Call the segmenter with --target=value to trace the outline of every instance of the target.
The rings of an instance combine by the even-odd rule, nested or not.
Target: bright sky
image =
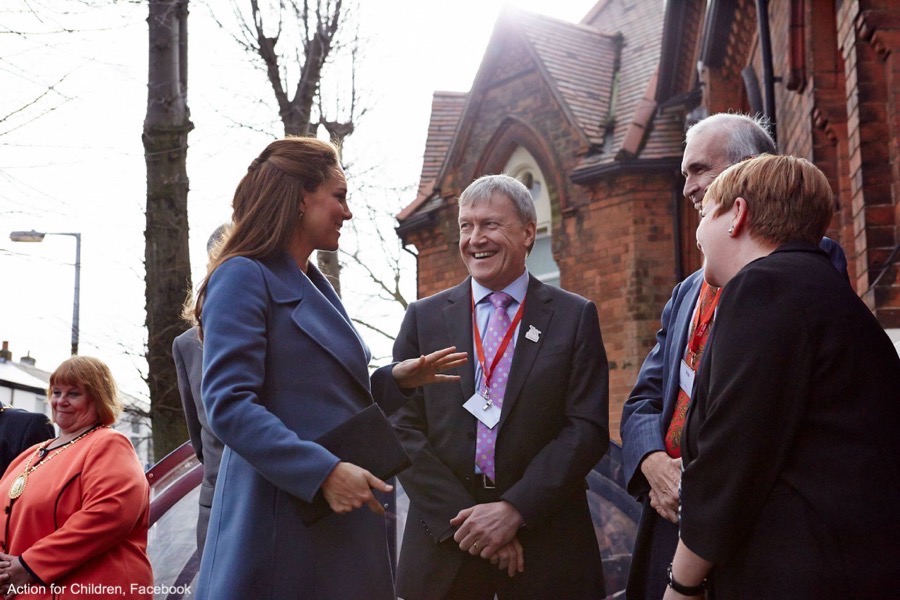
[[[65,76],[55,92],[0,123],[0,340],[9,342],[15,361],[28,352],[37,359],[37,366],[51,372],[69,354],[72,313],[75,245],[73,237],[49,236],[40,245],[9,242],[10,230],[82,233],[80,353],[97,356],[109,362],[121,387],[132,395],[146,397],[144,347],[146,341],[143,285],[145,167],[140,134],[146,106],[147,37],[145,4],[46,0],[6,0],[0,18],[0,119],[20,108]],[[408,190],[395,195],[379,193],[390,213],[412,200],[420,171],[432,95],[435,90],[468,91],[503,3],[497,0],[363,0],[362,36],[368,40],[360,65],[363,103],[370,108],[346,143],[346,158],[370,185]],[[190,241],[195,285],[205,268],[205,243],[210,231],[230,217],[230,196],[249,162],[281,129],[271,126],[275,114],[271,89],[230,38],[212,22],[206,3],[191,1],[188,100],[195,128],[188,138]],[[385,328],[397,330],[402,313],[397,307],[375,308],[349,274],[344,279],[344,296],[350,314],[377,319]],[[575,22],[595,4],[594,0],[515,0],[505,4]],[[362,331],[383,365],[390,346],[377,335]],[[412,299],[415,283],[414,262],[406,261],[405,292]],[[251,120],[265,131],[253,131],[237,124]],[[73,33],[44,33],[75,28]],[[208,3],[226,8],[226,1]]]

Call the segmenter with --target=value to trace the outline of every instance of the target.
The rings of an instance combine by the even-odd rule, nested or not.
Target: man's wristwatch
[[[667,569],[667,586],[680,594],[687,596],[694,596],[701,595],[707,590],[707,581],[705,578],[699,585],[691,586],[683,585],[675,580],[672,571],[672,564],[670,563]]]

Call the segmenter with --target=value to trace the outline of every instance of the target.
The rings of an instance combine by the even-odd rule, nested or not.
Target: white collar
[[[501,291],[506,293],[512,297],[518,304],[522,304],[525,298],[529,281],[529,273],[526,267],[521,275],[507,286],[501,290],[493,290],[482,285],[472,278],[471,283],[473,300],[476,305],[482,301],[489,295],[496,291]]]

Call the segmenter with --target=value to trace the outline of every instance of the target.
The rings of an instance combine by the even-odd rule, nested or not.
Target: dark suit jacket
[[[52,438],[56,437],[55,429],[46,415],[10,407],[0,403],[0,473],[4,473],[11,462],[24,451],[34,445]]]
[[[198,548],[202,553],[215,487],[216,480],[223,450],[223,445],[210,428],[200,394],[202,371],[202,347],[197,327],[193,327],[174,339],[172,353],[176,368],[178,386],[192,446],[197,457],[203,465],[203,476],[199,498],[200,508],[197,525]]]
[[[643,363],[634,388],[624,406],[621,427],[623,458],[627,490],[642,501],[642,512],[636,536],[626,593],[628,600],[661,598],[667,585],[665,575],[666,567],[670,563],[677,544],[678,526],[663,519],[649,503],[649,484],[639,467],[645,456],[656,451],[665,451],[664,436],[672,417],[679,391],[679,364],[683,356],[692,317],[703,279],[703,272],[701,268],[676,286],[662,313],[660,329],[657,334],[657,343]]]
[[[502,409],[495,455],[498,492],[521,512],[527,525],[518,534],[525,551],[525,580],[534,597],[604,597],[599,551],[586,500],[585,477],[608,447],[608,368],[595,305],[585,299],[530,278],[524,310]],[[442,597],[452,583],[463,557],[453,538],[449,521],[461,510],[476,504],[470,491],[474,474],[476,419],[461,406],[475,393],[470,279],[456,287],[410,305],[394,347],[395,361],[417,356],[451,345],[471,353],[467,367],[459,369],[459,384],[433,385],[416,391],[415,397],[395,414],[394,423],[412,461],[412,467],[398,476],[411,501],[399,562],[397,579],[398,595],[408,600]],[[542,332],[538,343],[525,338],[530,325]]]
[[[900,361],[881,325],[819,250],[807,245],[793,243],[747,265],[727,285],[720,300],[715,326],[700,366],[684,433],[681,538],[689,548],[715,565],[710,576],[713,598],[896,598],[900,585],[900,520],[895,515],[900,502],[900,464],[897,447],[900,418]]]
[[[634,388],[624,406],[621,427],[626,484],[628,492],[642,501],[642,511],[634,546],[626,594],[628,600],[661,598],[667,584],[666,569],[674,554],[678,538],[678,526],[663,519],[650,504],[648,494],[650,486],[639,467],[643,459],[652,452],[665,450],[664,437],[674,411],[679,389],[679,366],[685,351],[690,324],[703,279],[703,270],[699,269],[676,286],[662,313],[660,329],[657,334],[657,343],[644,361]],[[840,245],[825,236],[819,246],[827,252],[834,268],[847,281],[847,262]]]

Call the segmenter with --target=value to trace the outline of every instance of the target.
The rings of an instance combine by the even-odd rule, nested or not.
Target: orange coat
[[[0,494],[4,508],[0,516],[0,551],[19,557],[40,581],[20,592],[16,599],[151,598],[153,581],[151,566],[146,552],[149,511],[149,487],[138,459],[129,440],[119,432],[103,427],[94,431],[43,464],[28,476],[25,492],[16,500],[9,500],[8,490],[38,446],[33,446],[13,461],[0,483]]]

